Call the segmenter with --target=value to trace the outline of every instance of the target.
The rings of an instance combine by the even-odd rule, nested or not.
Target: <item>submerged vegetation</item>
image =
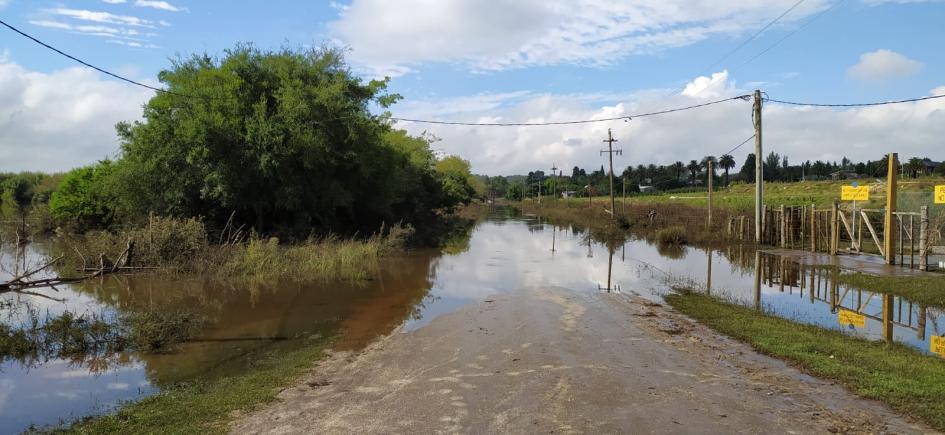
[[[280,279],[298,280],[369,279],[381,256],[393,249],[400,248],[413,233],[412,227],[399,225],[383,227],[373,236],[364,239],[342,238],[335,236],[313,237],[301,242],[284,244],[274,237],[266,238],[252,234],[221,244],[209,244],[205,224],[195,219],[153,218],[147,226],[123,231],[92,231],[80,236],[66,236],[56,246],[56,254],[66,257],[64,273],[68,274],[100,268],[101,259],[114,260],[131,245],[133,249],[127,267],[132,270],[139,268],[167,273],[188,273],[218,280],[245,278],[276,281]]]
[[[679,245],[687,243],[686,228],[679,226],[673,226],[657,230],[654,236],[655,240],[659,243],[664,244]]]
[[[903,413],[921,419],[938,430],[945,430],[945,403],[941,399],[945,394],[945,366],[939,357],[925,355],[902,344],[889,344],[852,337],[839,332],[826,330],[816,326],[803,325],[749,308],[724,302],[710,296],[693,292],[683,292],[666,296],[666,301],[676,309],[719,332],[748,343],[763,353],[787,360],[804,371],[816,376],[833,380],[860,396],[881,401]]]

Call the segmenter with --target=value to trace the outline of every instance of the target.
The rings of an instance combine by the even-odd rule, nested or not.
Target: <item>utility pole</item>
[[[887,190],[887,201],[884,219],[884,251],[886,264],[895,264],[895,257],[894,253],[895,245],[894,233],[893,228],[895,224],[895,219],[894,215],[897,208],[897,157],[897,153],[891,153],[888,155]]]
[[[762,220],[763,216],[762,212],[763,204],[763,181],[762,148],[762,103],[760,90],[754,90],[753,117],[753,121],[755,132],[755,180],[756,184],[755,195],[755,242],[760,244],[762,236]]]
[[[540,207],[541,204],[541,193],[542,181],[542,177],[539,176],[538,179],[538,189],[537,202]]]
[[[711,231],[713,216],[713,211],[712,207],[713,199],[713,181],[714,176],[713,171],[713,160],[709,159],[707,162],[707,173],[708,177],[707,184],[708,188],[707,203],[707,210],[708,214],[707,223],[707,228]]]
[[[613,219],[615,216],[615,202],[613,178],[614,173],[613,170],[613,156],[615,153],[622,156],[622,150],[613,150],[613,143],[619,141],[613,138],[611,129],[608,129],[608,138],[602,142],[608,143],[608,150],[601,150],[600,154],[608,153],[610,173],[609,179],[610,192],[610,200],[611,204],[610,213]]]
[[[552,172],[552,188],[553,190],[552,195],[554,199],[553,200],[556,204],[557,200],[556,185],[557,176],[557,172],[558,168],[556,166],[554,162],[551,168]]]

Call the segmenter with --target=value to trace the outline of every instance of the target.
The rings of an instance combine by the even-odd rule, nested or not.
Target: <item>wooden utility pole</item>
[[[755,239],[756,243],[760,243],[762,238],[762,223],[763,217],[762,213],[763,201],[763,187],[762,142],[762,103],[760,90],[754,90],[753,117],[753,121],[755,132],[755,180],[756,184],[755,195]]]
[[[557,200],[556,185],[557,175],[557,171],[558,169],[554,163],[553,164],[551,168],[552,172],[552,187],[553,191],[552,192],[553,200],[556,204]]]
[[[541,188],[543,183],[542,182],[542,177],[539,176],[538,183],[537,203],[540,207],[541,201]]]
[[[893,227],[894,225],[894,214],[896,210],[897,192],[897,153],[889,153],[888,158],[887,187],[886,204],[884,224],[884,251],[886,264],[895,264],[894,248],[895,243]]]
[[[611,218],[615,218],[615,201],[613,179],[614,172],[613,171],[613,155],[615,154],[622,155],[622,150],[613,150],[613,143],[619,141],[613,138],[611,129],[608,129],[608,138],[602,142],[608,143],[608,150],[601,150],[600,154],[608,153],[610,174],[609,178],[610,194],[610,200],[611,206],[610,210]]]
[[[622,205],[623,213],[626,213],[626,177],[622,177]]]
[[[707,183],[708,187],[707,204],[707,210],[708,214],[707,221],[707,228],[711,231],[713,216],[713,180],[714,176],[713,171],[713,162],[710,158],[707,162],[707,172],[708,178]]]

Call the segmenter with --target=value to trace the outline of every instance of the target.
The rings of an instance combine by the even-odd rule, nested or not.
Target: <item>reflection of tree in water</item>
[[[117,365],[122,365],[128,363],[128,355],[124,352],[134,345],[123,335],[123,328],[110,320],[108,315],[91,313],[79,314],[68,311],[52,316],[47,310],[44,316],[28,299],[18,301],[4,301],[0,306],[4,314],[0,324],[0,362],[15,361],[22,367],[34,368],[53,360],[63,360],[75,367],[87,367],[92,373],[99,373]]]
[[[687,253],[685,245],[676,244],[668,243],[656,243],[657,252],[662,256],[668,258],[677,260],[685,258]]]

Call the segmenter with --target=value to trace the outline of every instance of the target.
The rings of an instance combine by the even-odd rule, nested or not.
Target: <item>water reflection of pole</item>
[[[609,293],[615,293],[619,292],[619,286],[612,284],[612,269],[613,257],[615,249],[612,244],[608,244],[608,262],[607,281],[606,288],[601,289],[598,285],[598,290],[605,290]]]
[[[921,306],[918,308],[917,331],[917,336],[919,340],[925,340],[926,332],[926,317],[927,315],[925,307]]]
[[[891,294],[883,294],[883,337],[885,341],[892,342],[893,338],[893,298]]]
[[[552,235],[553,233],[552,244],[552,249],[551,247],[552,256],[554,256],[555,250],[556,252],[555,245],[555,241],[557,229],[553,225]]]
[[[754,295],[754,305],[756,309],[761,309],[761,293],[762,271],[762,259],[760,250],[755,251],[755,272]]]
[[[815,290],[814,285],[815,287],[815,276],[817,272],[817,267],[811,267],[811,271],[809,283],[809,299],[811,304],[814,304],[815,298],[816,293],[819,293],[819,288]]]
[[[588,258],[592,258],[593,256],[592,252],[591,239],[590,235],[589,234],[587,238],[588,244],[588,251],[587,256]]]
[[[707,276],[706,293],[711,295],[712,279],[712,266],[713,252],[711,248],[707,248]]]

